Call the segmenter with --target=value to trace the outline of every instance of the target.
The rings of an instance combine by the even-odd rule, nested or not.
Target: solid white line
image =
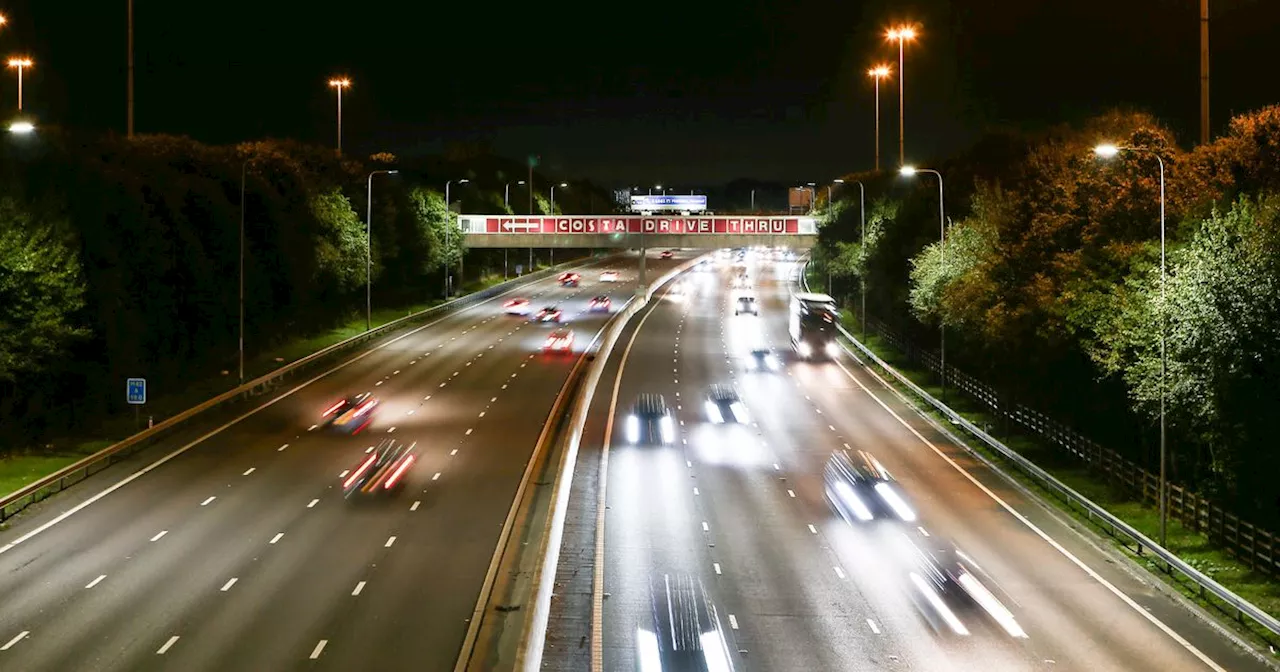
[[[366,581],[359,581],[356,585],[354,589],[351,594],[353,596],[358,596],[362,591],[366,584]]]
[[[865,620],[874,634],[880,634],[880,630],[874,620],[869,618]]]
[[[433,476],[431,480],[433,481],[437,480],[441,476],[441,472],[436,472]]]
[[[410,507],[410,511],[416,511],[419,507],[421,502],[419,501],[414,501]]]
[[[233,577],[226,582],[220,589],[221,592],[227,592],[238,580],[237,578]]]
[[[321,639],[310,654],[309,658],[313,660],[318,659],[327,644],[327,640]]]
[[[384,545],[384,548],[388,548],[393,545],[397,538],[396,536],[390,536],[387,541]]]
[[[154,542],[159,540],[167,534],[167,530],[163,530],[151,538],[150,541]]]
[[[288,448],[290,444],[286,443],[285,443],[278,448],[278,452],[284,451],[284,450]],[[315,427],[313,424],[313,428]]]
[[[729,616],[729,620],[732,630],[738,630],[738,623],[735,615],[731,614]]]
[[[283,537],[283,533],[281,532],[282,533],[277,533],[269,542],[269,544],[275,544]]]
[[[156,652],[157,655],[163,655],[178,641],[180,637],[176,635],[174,635],[167,640]]]
[[[1200,650],[1087,565],[1005,501],[947,455],[902,418],[846,368],[841,362],[835,361],[836,365],[865,392],[902,425],[968,480],[1047,543],[1148,621],[1163,632],[1206,665],[1217,672],[1228,672]]]
[[[27,636],[30,632],[24,630],[17,635],[2,646],[0,646],[0,651],[4,651],[9,649]]]
[[[845,574],[839,566],[833,567],[833,568],[837,576],[841,579],[845,579]]]
[[[252,467],[241,474],[245,476],[252,474],[256,469],[257,468]]]
[[[816,535],[817,531],[814,525],[810,523],[807,527],[811,533]]]
[[[211,496],[202,502],[200,506],[206,506],[211,503],[216,499],[216,496]]]
[[[307,506],[307,508],[313,508],[319,501],[318,497],[315,499],[311,500],[311,501]]]
[[[106,578],[105,574],[100,575],[85,586],[86,589],[90,589],[97,585]]]
[[[721,575],[722,573],[721,567],[719,563],[713,563],[713,566],[714,570],[717,575]]]

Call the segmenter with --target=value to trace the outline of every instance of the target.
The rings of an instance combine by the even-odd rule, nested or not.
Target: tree
[[[85,290],[79,258],[67,239],[67,223],[37,215],[22,207],[11,198],[0,198],[0,331],[4,336],[0,341],[0,380],[12,382],[20,376],[39,373],[49,361],[65,353],[71,344],[88,336],[89,332],[80,322]]]
[[[319,234],[314,242],[315,265],[315,279],[321,286],[340,294],[349,292],[365,283],[365,259],[367,239],[364,224],[352,208],[350,202],[336,188],[313,196],[310,200],[311,213],[317,221]]]

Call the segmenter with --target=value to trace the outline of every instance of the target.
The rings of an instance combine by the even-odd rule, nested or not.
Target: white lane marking
[[[278,448],[278,452],[284,451],[284,450],[288,448],[290,444],[286,443],[285,443]]]
[[[731,614],[729,616],[729,620],[732,630],[738,630],[738,623],[735,615]]]
[[[497,398],[496,396],[495,396],[491,398],[490,403],[496,402]]]
[[[388,429],[387,433],[392,433],[397,429],[395,428],[397,427],[393,426]]]
[[[780,471],[780,466],[776,463],[775,463],[772,465],[775,471]],[[762,443],[763,445],[763,440]]]
[[[281,532],[275,535],[269,542],[269,544],[275,544],[283,537],[283,533]]]
[[[371,453],[375,450],[375,446],[370,446],[366,449],[365,454],[367,454]]]
[[[337,478],[345,478],[350,472],[349,470],[345,470],[339,474]]]
[[[510,378],[514,378],[517,377],[517,373],[512,373],[514,374],[511,374]]]
[[[699,488],[695,486],[693,489],[693,492],[695,496],[700,494]]]
[[[153,542],[157,541],[163,537],[167,534],[167,530],[163,530],[158,533],[149,540]]]
[[[254,472],[257,468],[252,467],[248,469],[241,475],[247,476]]]
[[[317,497],[316,499],[311,500],[309,504],[308,503],[307,508],[312,508],[320,501]]]
[[[180,637],[176,635],[174,635],[167,640],[156,652],[157,655],[163,655],[178,641]]]
[[[416,511],[419,507],[421,502],[419,501],[414,501],[410,508],[410,511]]]
[[[411,409],[406,412],[406,415],[413,415],[415,412],[415,410]]]
[[[27,636],[30,632],[24,630],[7,642],[7,643],[0,647],[0,651],[4,651],[9,649]]]
[[[520,368],[525,368],[527,364],[527,362],[523,362],[525,363],[521,363]]]
[[[829,425],[829,429],[832,431],[836,431],[836,429],[833,425]]]
[[[321,639],[317,644],[311,653],[309,659],[313,660],[318,659],[327,644],[327,639]]]
[[[837,576],[841,579],[845,579],[845,574],[839,566],[833,567],[833,568]]]
[[[872,631],[872,632],[876,634],[880,634],[880,630],[874,620],[869,618],[865,620]]]
[[[797,497],[796,496],[793,490],[789,489],[787,491],[789,497],[793,498]]]
[[[486,411],[481,411],[483,412],[480,412],[478,417],[480,417],[482,418],[486,415]]]
[[[234,586],[238,579],[233,577],[226,582],[220,589],[221,592],[225,592],[229,591],[232,586]]]
[[[473,428],[469,428],[465,433],[468,436],[472,434],[473,430]]]
[[[504,383],[501,387],[501,389],[507,389],[508,385],[509,384]]]
[[[86,585],[85,584],[85,589],[90,589],[97,585],[107,577],[103,574],[94,579]]]
[[[815,526],[811,524],[806,525],[811,533],[816,535],[818,533]]]
[[[693,467],[692,466],[692,464],[690,460],[686,460],[686,466],[689,468]]]
[[[375,383],[375,386],[380,386],[386,381],[379,381]]]
[[[311,431],[315,430],[318,426],[318,424],[314,424],[310,426],[307,431]]]
[[[206,506],[211,503],[216,499],[216,496],[210,496],[199,505],[202,506]]]
[[[473,362],[469,361],[467,362],[466,362],[465,366],[471,366]]]
[[[902,425],[968,480],[1065,557],[1148,621],[1159,629],[1210,668],[1218,672],[1228,672],[1192,644],[1087,565],[1005,501],[947,455],[902,418],[857,378],[841,362],[835,361],[836,365],[865,392]]]
[[[721,567],[719,563],[713,563],[713,566],[714,570],[717,575],[721,575],[722,573]]]
[[[397,538],[396,536],[390,536],[387,541],[384,545],[384,548],[388,548],[393,545]]]
[[[432,395],[428,395],[423,398],[423,401],[426,401],[430,399]]]
[[[702,524],[702,528],[704,532],[709,532],[709,525],[707,521],[703,521]]]
[[[359,581],[356,585],[354,589],[351,594],[353,596],[358,596],[362,591],[366,585],[366,581]]]
[[[392,375],[398,375],[401,371],[399,370],[395,370]]]
[[[450,451],[450,456],[454,456],[457,454],[458,450],[458,449],[455,448]]]
[[[440,382],[439,388],[444,388],[446,385],[446,383],[442,382],[441,384]]]
[[[431,480],[433,481],[437,480],[441,476],[441,472],[436,472],[433,476]]]
[[[918,528],[917,528],[921,534],[925,537],[929,537],[930,535],[926,529],[922,527],[918,526]]]

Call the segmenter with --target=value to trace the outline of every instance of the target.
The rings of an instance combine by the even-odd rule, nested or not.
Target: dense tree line
[[[836,289],[852,295],[863,278],[870,288],[871,314],[911,334],[918,343],[936,346],[938,324],[948,327],[948,359],[1154,470],[1161,389],[1161,329],[1167,351],[1167,410],[1172,476],[1253,517],[1280,523],[1274,483],[1280,460],[1268,441],[1280,380],[1280,106],[1234,118],[1228,133],[1209,145],[1186,151],[1160,122],[1142,113],[1112,112],[1078,127],[1060,128],[1034,136],[993,134],[965,155],[937,164],[946,179],[946,210],[950,218],[945,245],[941,243],[934,176],[850,175],[868,185],[867,237],[860,236],[857,195],[847,188],[829,212],[816,259],[842,281]],[[1160,268],[1160,170],[1155,155],[1164,163],[1167,204],[1167,275],[1162,294]],[[1096,156],[1091,149],[1106,141],[1128,148],[1110,160]]]
[[[5,140],[0,152],[0,450],[28,447],[53,436],[88,429],[108,415],[124,410],[124,378],[147,376],[152,395],[177,393],[193,381],[235,378],[238,345],[241,191],[243,174],[246,353],[251,358],[286,340],[327,329],[364,311],[367,175],[377,169],[398,169],[400,174],[375,177],[371,250],[375,307],[405,306],[441,298],[445,264],[455,267],[464,253],[469,277],[502,266],[501,251],[464,251],[457,226],[447,232],[444,180],[453,179],[454,212],[510,212],[504,203],[504,184],[527,177],[522,166],[490,157],[398,159],[386,153],[362,160],[341,157],[332,150],[284,141],[267,141],[215,148],[180,137],[142,136],[131,140],[48,131],[32,138]],[[609,202],[601,189],[578,183],[557,192],[557,210]],[[512,193],[513,206],[528,202],[528,191]],[[537,193],[542,211],[550,205]]]

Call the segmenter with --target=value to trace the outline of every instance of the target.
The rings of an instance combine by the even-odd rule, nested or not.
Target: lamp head
[[[915,175],[919,171],[913,166],[907,165],[900,168],[900,174],[904,176],[910,177]]]
[[[337,78],[329,80],[329,86],[340,89],[349,87],[351,84],[350,80],[346,78]]]
[[[22,135],[32,133],[35,129],[34,124],[28,121],[15,121],[10,124],[8,128],[9,132],[12,133]]]
[[[567,188],[569,185],[567,183],[563,182],[558,185],[561,188]]]
[[[8,60],[6,64],[10,67],[25,68],[33,66],[33,61],[28,58],[20,58],[16,57]]]
[[[874,78],[879,79],[886,77],[890,74],[891,70],[887,65],[881,64],[874,67],[868,70],[868,75]]]
[[[525,185],[525,180],[520,180],[516,183],[519,185]]]
[[[834,184],[843,184],[846,182],[842,179],[838,178],[834,180],[833,181]]]
[[[1101,144],[1095,147],[1093,151],[1096,156],[1103,158],[1110,158],[1116,156],[1119,152],[1121,148],[1116,145],[1107,143],[1109,144]]]

